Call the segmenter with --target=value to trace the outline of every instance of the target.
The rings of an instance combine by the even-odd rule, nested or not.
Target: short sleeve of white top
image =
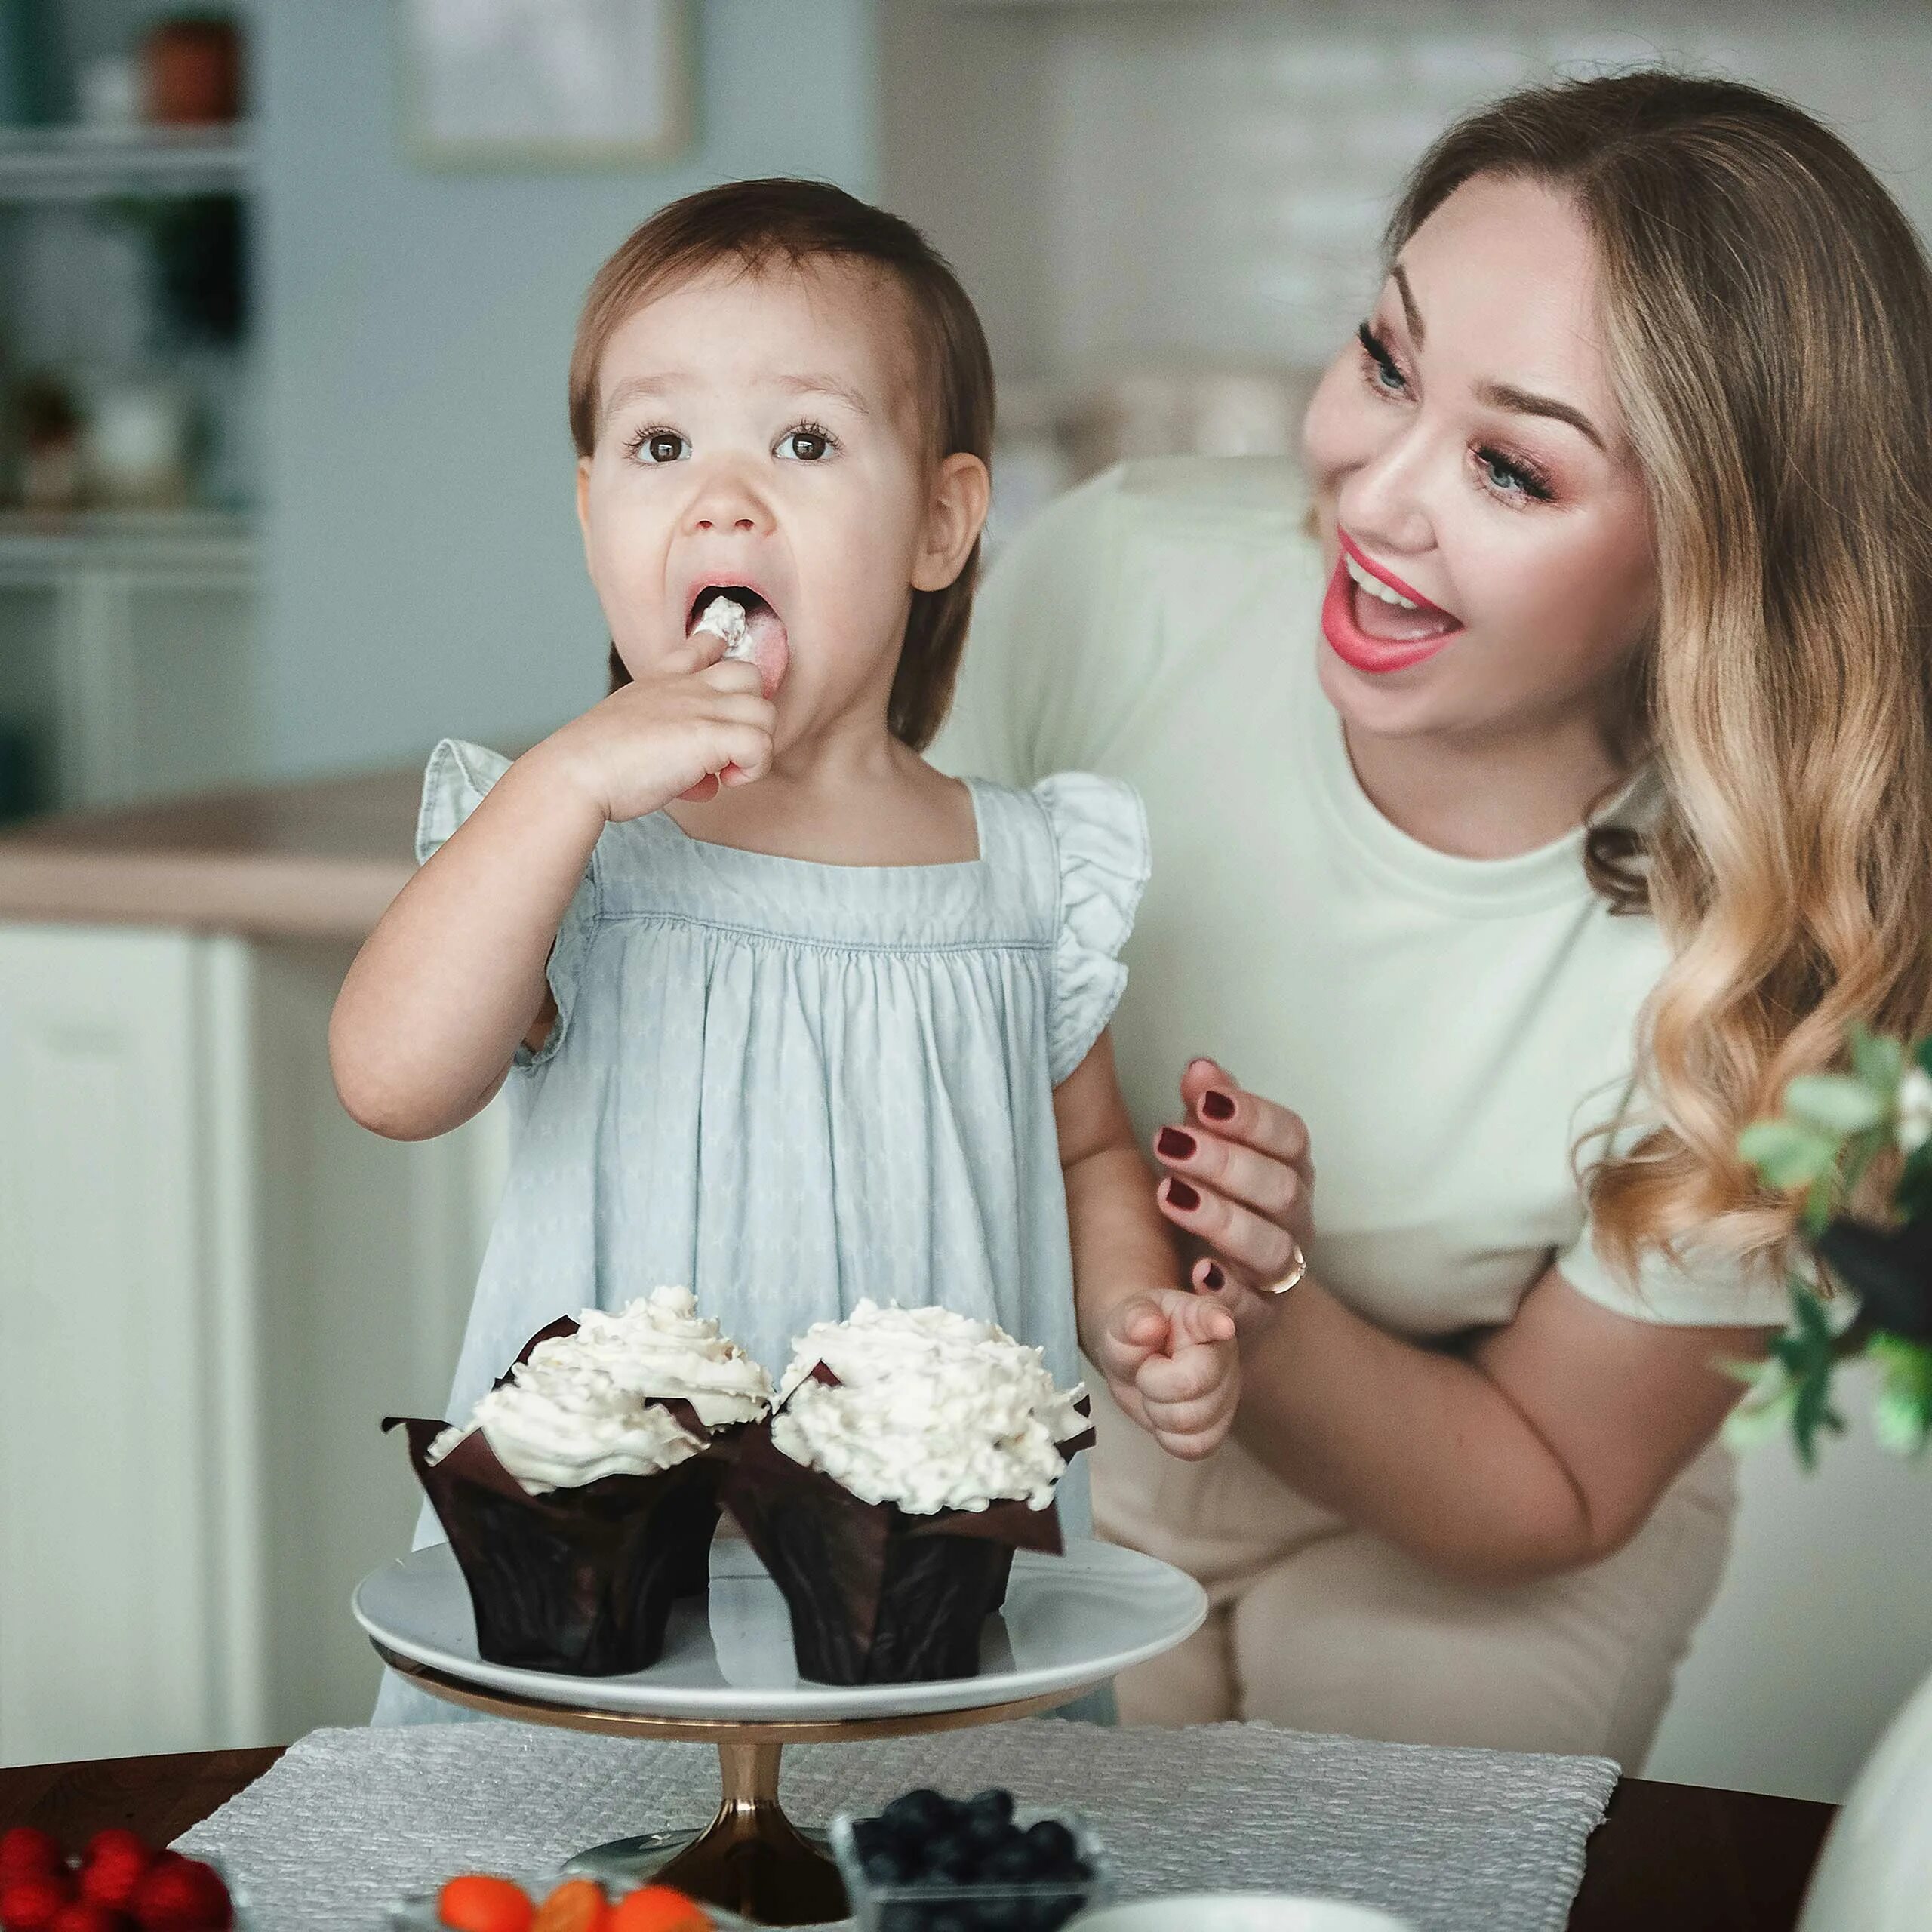
[[[1648,916],[1614,916],[1583,873],[1582,832],[1503,860],[1469,860],[1423,845],[1386,820],[1361,789],[1317,672],[1323,568],[1304,528],[1305,485],[1287,460],[1172,459],[1117,468],[1049,507],[999,559],[977,608],[954,715],[934,755],[945,768],[1020,784],[1069,766],[1127,779],[1145,801],[1157,864],[1124,958],[1130,973],[1115,1032],[1124,1091],[1143,1134],[1174,1115],[1177,1080],[1189,1057],[1208,1054],[1307,1120],[1318,1176],[1312,1267],[1343,1300],[1390,1331],[1423,1340],[1506,1321],[1550,1263],[1589,1299],[1629,1318],[1681,1324],[1781,1324],[1787,1300],[1778,1279],[1711,1254],[1647,1253],[1633,1291],[1598,1255],[1571,1156],[1579,1136],[1612,1126],[1620,1148],[1644,1131],[1629,1097],[1638,1011],[1668,958],[1665,940]],[[1615,808],[1639,821],[1655,792],[1640,774]]]

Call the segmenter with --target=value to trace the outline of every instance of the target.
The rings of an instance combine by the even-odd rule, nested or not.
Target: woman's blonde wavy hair
[[[1687,1235],[1704,1252],[1782,1266],[1792,1259],[1793,1202],[1763,1192],[1734,1151],[1743,1126],[1777,1109],[1787,1080],[1839,1063],[1848,1022],[1912,1035],[1932,1028],[1932,272],[1906,217],[1847,146],[1792,105],[1743,85],[1651,71],[1539,87],[1508,97],[1454,126],[1419,163],[1389,226],[1389,259],[1457,186],[1478,175],[1533,179],[1570,197],[1595,237],[1607,355],[1625,425],[1647,481],[1660,578],[1658,624],[1632,667],[1630,744],[1661,779],[1661,815],[1641,835],[1593,822],[1586,840],[1586,871],[1615,910],[1652,912],[1673,955],[1639,1017],[1636,1049],[1642,1135],[1581,1174],[1606,1258],[1633,1281],[1643,1250],[1678,1254]],[[1867,1181],[1874,1201],[1890,1178],[1879,1169]]]

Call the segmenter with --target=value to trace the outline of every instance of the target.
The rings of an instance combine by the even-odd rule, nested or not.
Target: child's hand
[[[640,818],[689,793],[700,801],[715,794],[719,777],[734,785],[764,776],[771,762],[777,709],[763,694],[761,675],[752,663],[723,659],[724,638],[701,629],[648,673],[622,688],[544,741],[529,757],[549,768],[611,823]]]
[[[1188,1461],[1205,1457],[1217,1448],[1230,1427],[1240,1394],[1239,1363],[1234,1318],[1213,1301],[1178,1290],[1161,1289],[1129,1297],[1110,1310],[1094,1356],[1119,1406],[1174,1456]]]

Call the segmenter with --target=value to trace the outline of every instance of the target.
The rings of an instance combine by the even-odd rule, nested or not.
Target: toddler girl
[[[715,188],[668,207],[636,231],[598,274],[580,318],[569,378],[579,519],[611,641],[611,694],[515,761],[450,740],[429,761],[417,838],[423,866],[368,940],[345,983],[331,1023],[331,1064],[345,1105],[365,1126],[404,1139],[445,1132],[511,1083],[515,1152],[445,1413],[460,1420],[531,1333],[557,1316],[682,1282],[758,1361],[782,1366],[796,1334],[860,1301],[943,1303],[1040,1346],[1057,1381],[1075,1380],[1082,1348],[1126,1409],[1178,1456],[1204,1456],[1226,1431],[1238,1375],[1229,1314],[1185,1292],[1116,1084],[1106,1027],[1126,977],[1118,958],[1148,872],[1147,835],[1137,798],[1115,781],[1064,774],[1025,792],[942,776],[918,755],[945,715],[964,638],[988,496],[993,386],[984,338],[964,291],[916,231],[826,185],[771,180]],[[1088,1527],[1078,1464],[1061,1494],[1069,1529]]]

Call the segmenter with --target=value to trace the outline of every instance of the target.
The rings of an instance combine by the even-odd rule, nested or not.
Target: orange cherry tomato
[[[438,1898],[438,1915],[443,1924],[457,1932],[529,1932],[536,1909],[525,1893],[511,1881],[491,1875],[469,1874],[454,1878],[444,1886]]]
[[[531,1924],[530,1932],[607,1932],[611,1908],[600,1886],[592,1880],[577,1878],[562,1882],[543,1900]]]
[[[615,1906],[606,1932],[714,1932],[713,1921],[703,1909],[686,1895],[671,1887],[652,1884],[629,1894]]]

